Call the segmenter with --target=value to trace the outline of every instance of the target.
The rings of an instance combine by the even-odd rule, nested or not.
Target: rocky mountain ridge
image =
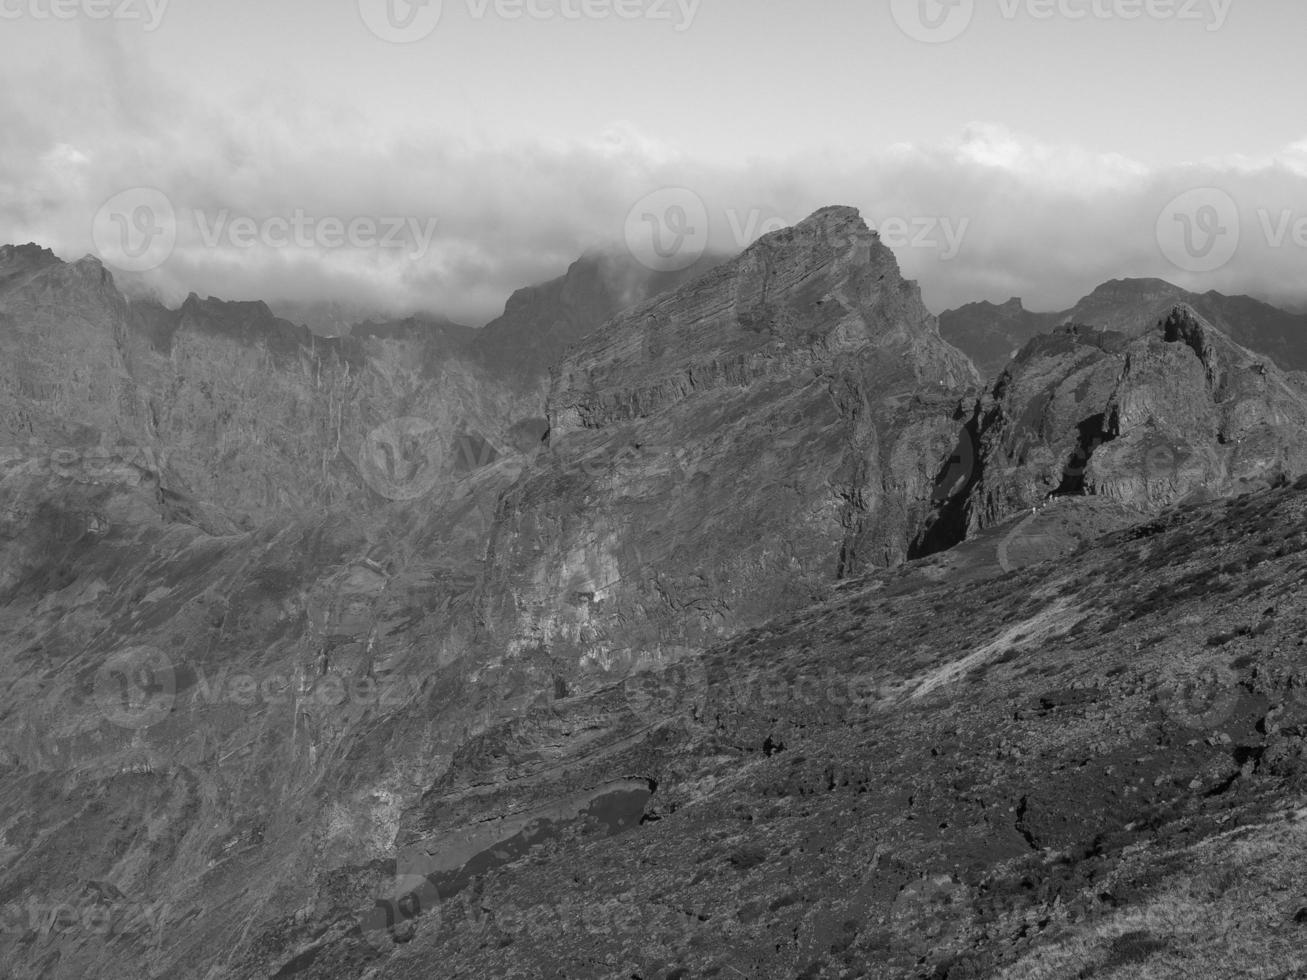
[[[1123,332],[1133,337],[1148,330],[1178,305],[1189,306],[1240,345],[1270,356],[1280,367],[1292,371],[1307,370],[1307,351],[1301,340],[1307,333],[1307,316],[1284,310],[1247,296],[1228,296],[1215,291],[1197,294],[1159,279],[1119,279],[1101,285],[1069,310],[1058,312],[1034,312],[1026,310],[1021,300],[1014,298],[1003,304],[974,303],[940,314],[941,335],[972,357],[985,377],[996,378],[1018,350],[1033,338],[1058,326],[1074,324]]]
[[[328,918],[347,927],[416,870],[431,888],[457,887],[489,842],[506,854],[537,839],[533,827],[599,820],[618,829],[638,817],[653,784],[635,772],[572,776],[550,787],[509,780],[492,793],[458,774],[494,759],[497,726],[572,695],[612,687],[639,665],[675,663],[783,608],[797,608],[855,569],[907,553],[915,514],[927,511],[935,458],[952,441],[954,393],[917,394],[975,380],[967,360],[940,340],[915,288],[901,282],[891,255],[850,209],[835,209],[771,238],[700,283],[616,319],[564,363],[550,400],[561,420],[579,378],[638,378],[645,320],[662,317],[677,345],[699,335],[692,374],[740,342],[755,369],[700,375],[704,384],[587,428],[559,424],[543,453],[491,456],[460,472],[449,493],[428,478],[428,432],[398,427],[376,449],[399,450],[406,465],[371,474],[388,494],[327,496],[341,462],[315,455],[349,430],[297,432],[295,446],[248,434],[287,420],[349,419],[348,405],[396,391],[422,393],[431,369],[405,339],[323,342],[274,319],[265,307],[189,300],[171,325],[155,317],[147,331],[96,263],[46,270],[81,283],[34,281],[0,298],[13,320],[66,331],[29,355],[50,357],[93,337],[117,387],[33,400],[27,435],[54,441],[56,411],[87,420],[57,453],[24,442],[0,479],[9,506],[0,538],[6,553],[5,681],[23,696],[4,705],[10,809],[2,822],[16,862],[1,872],[6,901],[41,879],[51,897],[89,878],[178,909],[161,943],[30,945],[20,971],[188,973],[192,948],[222,950],[237,976],[312,970],[310,959],[284,958]],[[180,450],[164,461],[117,444],[138,436],[236,449],[210,470]],[[289,489],[263,512],[248,507],[247,466]],[[51,792],[70,821],[24,837]],[[488,837],[468,828],[520,812]],[[82,316],[45,301],[56,293],[81,303]],[[248,530],[220,518],[235,509],[256,523]],[[131,829],[157,809],[159,833]],[[293,449],[325,468],[312,480]],[[127,837],[100,826],[106,812]]]
[[[0,343],[14,360],[0,393],[13,451],[0,456],[1,730],[0,953],[16,977],[429,977],[681,977],[1066,975],[1069,961],[1111,979],[1152,958],[1192,973],[1217,919],[1244,895],[1256,908],[1247,942],[1283,977],[1299,968],[1294,874],[1277,870],[1268,855],[1297,843],[1303,754],[1298,669],[1304,420],[1302,383],[1182,305],[1136,335],[1078,328],[1036,338],[988,389],[853,208],[830,208],[577,337],[579,321],[514,306],[520,327],[553,322],[539,349],[573,343],[546,380],[497,373],[455,330],[419,322],[326,342],[254,305],[191,299],[176,313],[122,298],[97,262],[66,266],[29,249],[0,261]],[[1238,826],[1248,856],[1236,891],[1216,848]],[[1138,463],[1160,439],[1173,455],[1164,479]],[[1229,504],[1202,498],[1257,489]]]

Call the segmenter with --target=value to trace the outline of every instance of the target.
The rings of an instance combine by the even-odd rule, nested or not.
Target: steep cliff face
[[[252,524],[291,512],[341,505],[374,505],[382,497],[407,492],[408,476],[388,454],[399,451],[406,418],[423,424],[422,463],[430,468],[419,485],[423,493],[452,494],[460,476],[461,451],[467,439],[479,439],[474,457],[491,459],[512,447],[511,428],[531,406],[522,406],[510,387],[484,369],[441,334],[418,330],[379,338],[326,340],[272,317],[263,304],[229,304],[192,298],[182,309],[167,359],[145,358],[157,393],[154,403],[159,441],[170,448],[172,466],[196,494],[252,517]]]
[[[34,443],[47,447],[94,445],[101,431],[110,439],[138,443],[149,423],[145,398],[128,372],[125,353],[129,340],[127,303],[113,286],[111,277],[95,259],[88,259],[65,265],[49,253],[29,247],[0,250],[0,441],[19,447]]]
[[[1294,478],[1307,470],[1307,392],[1298,376],[1280,370],[1270,359],[1237,345],[1189,306],[1176,306],[1141,336],[1073,326],[1036,339],[1023,349],[974,412],[976,473],[965,511],[971,531],[994,525],[1016,511],[1039,505],[1051,496],[1091,494],[1119,502],[1145,514],[1194,495],[1219,496]]]
[[[832,207],[794,227],[766,237],[741,256],[685,287],[622,315],[577,345],[557,369],[549,399],[550,450],[502,502],[483,601],[489,641],[512,656],[534,651],[580,674],[619,677],[642,662],[670,658],[798,604],[861,568],[905,559],[929,506],[937,469],[957,439],[953,408],[976,374],[966,358],[941,340],[914,284],[903,281],[892,255],[852,209]]]
[[[341,505],[374,505],[406,481],[392,458],[399,435],[387,428],[413,419],[425,425],[423,492],[452,494],[469,469],[520,449],[523,427],[543,418],[547,365],[537,363],[534,399],[471,353],[470,331],[417,329],[363,332],[360,338],[324,339],[275,316],[263,303],[229,303],[192,296],[176,311],[148,301],[129,302],[115,287],[111,276],[94,258],[67,265],[39,248],[5,248],[0,264],[0,448],[39,461],[57,450],[94,453],[98,457],[146,457],[169,490],[207,502],[232,525],[250,528],[301,511]]]

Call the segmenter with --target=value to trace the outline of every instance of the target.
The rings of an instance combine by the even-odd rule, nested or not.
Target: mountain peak
[[[923,305],[917,285],[902,278],[896,258],[852,207],[829,207],[790,227],[766,235],[738,257],[680,288],[628,311],[582,341],[562,364],[551,396],[557,432],[651,414],[703,387],[747,386],[757,379],[810,373],[816,366],[863,349],[893,351],[897,370],[932,388],[965,386],[978,380],[969,359],[939,338],[937,323]]]
[[[61,260],[50,250],[33,243],[19,245],[0,245],[0,283],[62,264]]]
[[[873,243],[880,244],[880,235],[867,226],[858,209],[847,206],[830,206],[821,209],[794,225],[765,235],[752,245],[744,254],[755,250],[782,247],[814,248],[825,245],[833,249],[840,249],[855,245],[869,246]]]
[[[819,209],[794,227],[798,228],[818,224],[827,225],[838,224],[855,225],[865,229],[866,226],[861,217],[860,211],[856,207],[841,205],[831,205]]]
[[[48,264],[60,261],[50,249],[29,242],[25,244],[15,245],[9,244],[0,246],[0,265],[21,260],[42,262]]]
[[[1115,279],[1109,280],[1096,287],[1091,294],[1106,292],[1119,292],[1129,290],[1139,290],[1160,289],[1181,291],[1179,287],[1167,280],[1156,277],[1122,277]]]
[[[84,278],[89,282],[97,284],[110,285],[114,283],[113,274],[102,262],[99,258],[88,253],[76,262],[71,264],[70,268],[75,274]]]

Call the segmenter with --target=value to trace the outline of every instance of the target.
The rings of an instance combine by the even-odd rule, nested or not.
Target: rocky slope
[[[494,690],[466,673],[432,671],[419,690],[327,680],[342,665],[267,682],[254,669],[281,656],[298,631],[294,595],[266,594],[273,573],[318,566],[359,544],[340,534],[266,542],[252,563],[235,543],[198,545],[185,593],[130,601],[105,538],[84,546],[77,568],[108,577],[96,600],[80,588],[46,596],[46,624],[62,613],[94,637],[104,618],[139,617],[139,636],[184,603],[192,637],[239,649],[257,636],[275,647],[176,677],[174,699],[156,665],[146,686],[49,689],[32,668],[57,661],[58,633],[24,651],[25,696],[34,716],[23,757],[5,766],[5,954],[14,976],[445,977],[1068,977],[1301,975],[1307,885],[1299,860],[1307,811],[1307,713],[1302,638],[1307,622],[1307,482],[1226,501],[1183,507],[1054,562],[1003,571],[1007,526],[975,536],[962,551],[843,582],[810,606],[709,648],[702,656],[589,691],[545,690],[512,714],[492,707],[483,730],[444,756],[430,732]],[[304,617],[323,637],[356,634],[395,600],[386,568],[345,562]],[[395,619],[377,634],[379,652],[408,646],[415,624]],[[424,770],[432,782],[406,805],[402,785]],[[402,843],[435,830],[439,848]]]
[[[505,845],[460,878],[407,880],[375,916],[305,944],[282,976],[457,977],[1095,977],[1297,977],[1307,970],[1301,934],[1307,926],[1307,878],[1297,857],[1307,845],[1307,711],[1304,662],[1307,482],[1169,513],[1061,561],[1000,574],[998,533],[973,540],[971,573],[962,581],[923,562],[846,583],[821,603],[714,647],[694,663],[631,685],[558,700],[508,724],[455,764],[440,789],[497,803],[520,820],[465,844],[465,855],[497,838]],[[532,808],[522,794],[599,793],[634,773],[656,790],[604,816],[576,805],[570,820]]]
[[[1026,310],[1018,298],[1004,304],[974,303],[940,315],[941,335],[972,357],[986,378],[996,378],[1017,350],[1034,337],[1059,325],[1078,324],[1126,333],[1133,337],[1149,331],[1177,305],[1187,305],[1237,343],[1270,357],[1282,368],[1293,371],[1307,370],[1307,347],[1301,340],[1307,333],[1307,315],[1283,310],[1247,296],[1227,296],[1213,290],[1199,295],[1160,279],[1122,279],[1103,284],[1068,311],[1041,313]]]

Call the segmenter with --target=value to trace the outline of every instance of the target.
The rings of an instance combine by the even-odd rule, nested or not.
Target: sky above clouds
[[[475,324],[494,317],[513,288],[557,276],[586,249],[627,248],[644,261],[676,264],[705,249],[732,251],[829,203],[859,206],[937,311],[969,301],[1023,296],[1032,309],[1065,308],[1106,278],[1156,275],[1192,288],[1248,293],[1290,305],[1307,305],[1307,58],[1307,4],[1293,0],[427,0],[0,0],[0,242],[38,241],[69,260],[90,252],[141,276],[174,302],[190,291],[232,299],[334,300],[395,311],[431,308]]]

